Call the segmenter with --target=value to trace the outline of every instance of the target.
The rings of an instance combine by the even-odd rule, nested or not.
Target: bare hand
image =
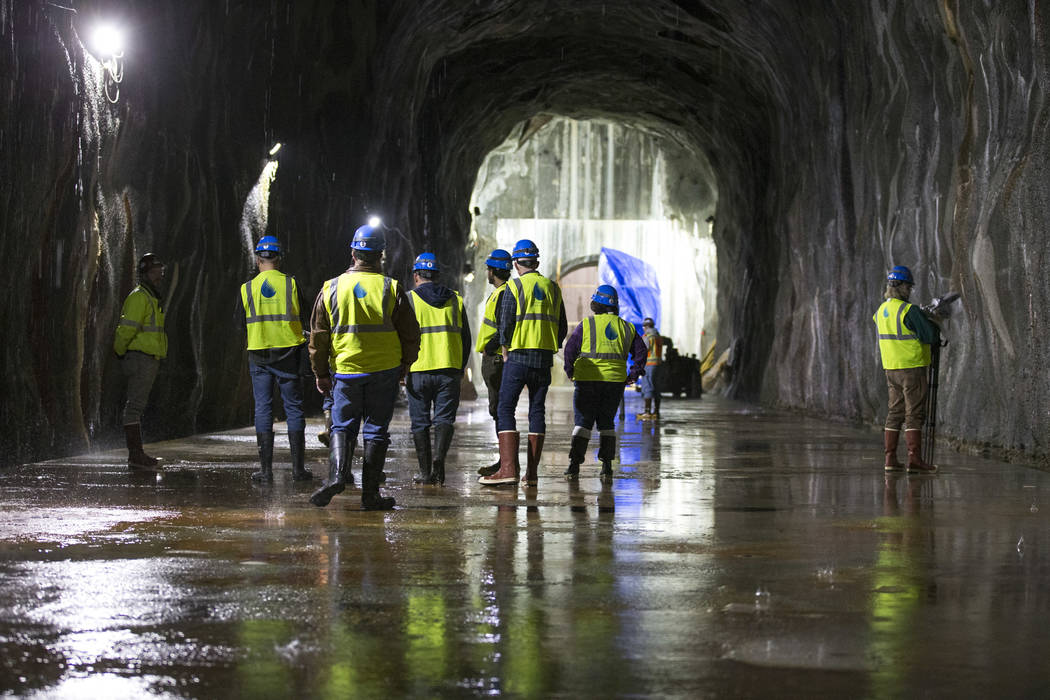
[[[332,381],[331,377],[317,377],[315,382],[317,390],[322,394],[330,393],[332,389]]]

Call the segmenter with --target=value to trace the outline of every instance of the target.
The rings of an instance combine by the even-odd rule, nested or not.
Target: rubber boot
[[[377,441],[365,441],[362,471],[362,489],[361,502],[364,510],[392,510],[396,503],[394,498],[381,496],[379,490],[379,476],[382,472],[388,445]]]
[[[922,434],[920,429],[905,430],[905,438],[908,449],[908,460],[907,471],[910,473],[926,473],[931,474],[937,472],[937,466],[928,464],[923,461],[921,456],[922,442]]]
[[[431,477],[431,483],[443,486],[445,481],[445,467],[446,457],[449,450],[455,429],[453,424],[439,424],[435,426],[435,439],[433,469]]]
[[[494,463],[481,467],[477,470],[478,474],[482,476],[490,476],[494,474],[499,470],[500,465],[500,461],[498,458]],[[497,440],[498,438],[498,430],[497,432]]]
[[[124,425],[126,441],[128,452],[128,468],[132,470],[139,469],[148,469],[157,465],[158,460],[148,455],[144,452],[141,435],[141,427],[139,423]]]
[[[544,434],[536,433],[528,433],[527,457],[526,472],[524,477],[522,477],[522,482],[528,486],[533,487],[537,485],[538,481],[538,467],[542,452],[545,436]]]
[[[571,440],[569,455],[569,468],[563,473],[568,479],[573,480],[578,479],[580,464],[584,461],[590,437],[590,431],[578,426],[574,430]]]
[[[657,391],[653,399],[653,411],[650,415],[650,418],[654,420],[659,420],[660,416],[661,399],[660,395]]]
[[[500,455],[500,467],[495,473],[489,476],[479,477],[478,482],[483,485],[494,486],[508,484],[515,484],[517,480],[517,475],[520,470],[519,461],[520,434],[516,431],[503,431],[498,434]]]
[[[606,481],[612,480],[613,476],[612,461],[615,457],[616,447],[616,436],[614,430],[605,430],[600,432],[599,442],[598,457],[602,465],[600,476],[601,480]]]
[[[651,412],[652,399],[646,398],[644,401],[644,407],[643,412],[636,415],[637,419],[642,420],[648,420],[652,418]]]
[[[904,468],[897,459],[897,451],[900,434],[899,430],[884,429],[885,467],[885,471],[889,472],[898,471],[902,471]]]
[[[261,467],[260,470],[251,474],[251,479],[256,482],[265,483],[273,483],[272,466],[274,443],[274,434],[272,431],[265,433],[257,433],[257,441],[259,458]]]
[[[432,473],[432,455],[430,435],[430,428],[425,428],[422,430],[413,432],[412,434],[419,466],[419,474],[413,478],[414,483],[421,484],[427,484],[432,483],[431,479]]]
[[[292,467],[292,475],[293,481],[305,481],[312,480],[313,476],[311,472],[305,468],[305,431],[289,431],[288,436]]]
[[[317,437],[319,442],[328,447],[330,444],[331,426],[332,425],[331,410],[323,410],[324,418],[324,430],[318,433]]]
[[[349,473],[349,464],[352,459],[353,445],[348,445],[346,432],[331,432],[330,441],[329,466],[329,476],[319,489],[312,494],[310,500],[315,506],[326,507],[334,495],[341,493],[345,490]],[[350,475],[349,481],[352,486],[353,481]]]

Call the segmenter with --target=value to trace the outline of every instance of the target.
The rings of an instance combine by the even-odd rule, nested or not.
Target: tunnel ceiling
[[[1044,314],[1050,295],[1040,270],[1047,244],[1037,223],[1046,217],[1046,26],[1037,3],[893,3],[709,0],[618,2],[582,0],[295,0],[149,0],[0,0],[0,194],[5,205],[0,254],[19,262],[5,323],[22,342],[2,350],[9,395],[24,397],[0,416],[13,429],[0,442],[13,455],[57,453],[114,438],[122,380],[107,351],[120,302],[131,286],[136,255],[154,249],[180,268],[168,294],[172,349],[154,393],[153,433],[177,434],[247,422],[248,383],[233,367],[243,355],[243,338],[228,332],[232,294],[251,259],[243,243],[243,211],[271,144],[284,142],[269,199],[269,226],[289,247],[287,264],[310,290],[345,265],[347,238],[368,213],[379,213],[402,233],[388,252],[388,270],[404,278],[417,248],[432,247],[453,265],[464,256],[470,194],[484,156],[537,113],[615,120],[671,139],[708,162],[717,178],[719,349],[729,351],[729,394],[872,423],[886,408],[880,372],[867,329],[886,267],[903,262],[918,271],[921,294],[961,291],[964,312],[953,322],[964,337],[945,358],[948,375],[975,377],[1021,399],[993,398],[981,417],[971,415],[968,389],[944,399],[945,433],[1023,453],[1047,453],[1048,352],[1033,340],[1050,331]],[[119,103],[110,105],[100,96],[104,72],[82,43],[93,17],[118,17],[131,33]]]

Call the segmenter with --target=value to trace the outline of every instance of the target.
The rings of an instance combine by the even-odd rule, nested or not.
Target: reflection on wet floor
[[[1040,501],[1050,482],[1042,472],[941,451],[942,473],[934,477],[883,474],[879,433],[710,398],[664,402],[662,423],[639,423],[633,394],[628,398],[612,483],[601,483],[593,443],[578,482],[565,481],[572,394],[555,390],[548,410],[549,429],[538,488],[482,489],[474,471],[494,458],[494,434],[483,401],[465,404],[453,446],[445,488],[412,485],[415,461],[403,411],[396,418],[386,488],[399,502],[392,512],[361,512],[358,489],[350,489],[322,510],[307,502],[312,486],[291,482],[283,433],[277,439],[276,483],[268,487],[250,483],[255,440],[249,430],[199,436],[150,446],[168,465],[162,474],[128,474],[118,451],[0,470],[0,693],[39,697],[512,696],[843,697],[982,696],[1050,696],[1049,645],[1043,621],[1050,604],[1047,519]],[[325,455],[312,424],[308,440],[315,475],[322,472]]]

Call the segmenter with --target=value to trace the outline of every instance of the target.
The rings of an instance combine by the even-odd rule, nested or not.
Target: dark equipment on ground
[[[691,356],[683,356],[679,354],[670,338],[662,337],[664,352],[664,356],[662,364],[658,366],[654,379],[655,389],[662,394],[671,393],[675,398],[679,398],[683,395],[688,398],[699,398],[702,394],[702,386],[700,368],[700,360]]]

